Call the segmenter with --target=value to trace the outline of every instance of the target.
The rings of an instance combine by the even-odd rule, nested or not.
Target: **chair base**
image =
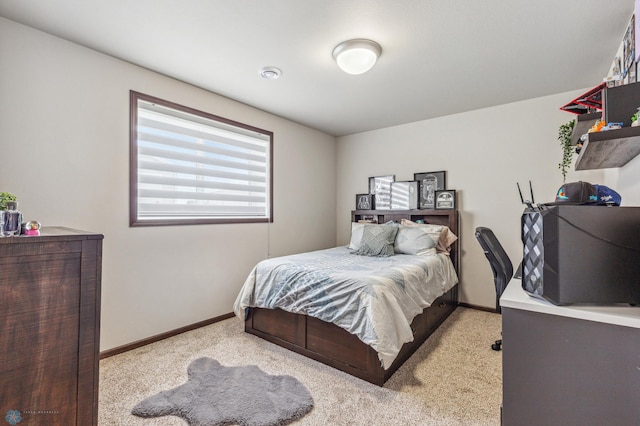
[[[501,349],[502,344],[502,340],[497,340],[491,345],[491,349],[495,351],[500,351]]]

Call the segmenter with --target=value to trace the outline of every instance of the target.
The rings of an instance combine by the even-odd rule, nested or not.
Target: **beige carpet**
[[[396,373],[382,389],[243,332],[241,320],[233,318],[100,361],[99,425],[185,425],[181,419],[170,416],[153,419],[141,419],[130,414],[131,408],[143,398],[185,383],[187,365],[197,357],[210,356],[226,366],[256,365],[269,374],[286,374],[294,376],[308,388],[315,402],[314,410],[294,425],[366,425],[371,426],[400,425],[499,425],[501,398],[501,352],[493,352],[489,346],[500,334],[500,315],[459,307],[427,341]]]

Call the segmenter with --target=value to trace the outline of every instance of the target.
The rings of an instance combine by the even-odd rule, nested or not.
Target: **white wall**
[[[44,226],[62,225],[104,234],[103,258],[101,351],[109,349],[186,325],[231,312],[233,302],[250,269],[269,252],[273,256],[334,246],[336,232],[335,173],[336,143],[333,137],[164,76],[0,18],[0,191],[16,193],[26,220],[38,219]],[[135,90],[274,132],[274,223],[133,228],[128,227],[129,161],[129,90]]]
[[[562,176],[558,166],[563,154],[557,137],[559,126],[573,119],[574,115],[558,110],[561,106],[585,91],[583,90],[515,103],[338,138],[337,244],[348,244],[350,212],[354,207],[355,193],[366,193],[368,176],[395,174],[397,180],[412,180],[414,172],[447,171],[447,189],[456,189],[461,226],[461,272],[460,301],[478,306],[495,308],[495,291],[490,267],[473,235],[477,226],[486,226],[493,229],[516,267],[522,257],[522,245],[520,241],[520,217],[523,210],[516,187],[518,181],[528,197],[528,180],[532,181],[537,203],[553,201],[558,188],[562,185]],[[567,176],[567,182],[582,180],[594,183],[603,183],[603,171],[571,171]]]
[[[640,156],[638,156],[621,168],[617,169],[611,169],[607,170],[605,184],[616,190],[622,196],[622,206],[640,206]]]

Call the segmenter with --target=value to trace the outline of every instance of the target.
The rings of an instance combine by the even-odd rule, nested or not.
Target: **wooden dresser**
[[[20,425],[97,425],[101,265],[103,236],[61,227],[44,227],[39,236],[0,237],[0,418],[4,419],[9,413],[20,418]]]

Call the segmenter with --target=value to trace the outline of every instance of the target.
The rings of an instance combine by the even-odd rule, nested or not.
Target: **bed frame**
[[[383,369],[376,351],[345,330],[333,324],[306,315],[290,313],[279,309],[250,308],[245,321],[245,331],[271,342],[382,387],[391,376],[424,342],[455,309],[458,303],[458,289],[456,285],[415,318],[411,325],[415,340],[404,344],[396,359],[388,369]],[[391,221],[399,222],[401,219],[422,220],[426,223],[447,225],[459,238],[458,213],[454,210],[353,210],[352,215],[352,222],[365,220],[380,223]],[[451,259],[460,278],[459,260],[460,253],[458,239],[451,249]]]

